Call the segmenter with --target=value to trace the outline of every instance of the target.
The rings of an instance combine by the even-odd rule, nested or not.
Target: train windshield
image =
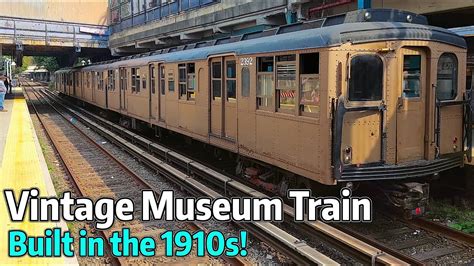
[[[353,57],[351,61],[349,89],[349,101],[378,101],[382,99],[383,79],[383,63],[380,57],[376,55],[358,55]]]

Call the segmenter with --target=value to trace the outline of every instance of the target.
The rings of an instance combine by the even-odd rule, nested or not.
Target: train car
[[[384,181],[388,184],[409,184],[404,187],[420,192],[427,192],[423,179],[449,169],[463,166],[467,151],[465,144],[471,133],[466,121],[470,120],[469,103],[464,86],[466,82],[466,43],[463,38],[445,29],[429,26],[425,17],[408,12],[382,9],[368,9],[355,11],[321,20],[284,26],[258,33],[173,48],[78,69],[88,77],[92,77],[92,86],[86,86],[84,94],[89,95],[92,88],[93,98],[86,96],[83,100],[102,108],[108,108],[135,122],[141,121],[161,130],[170,130],[238,155],[240,162],[236,173],[249,177],[275,192],[285,193],[287,187],[311,188],[313,181],[325,185],[348,184],[360,181]]]

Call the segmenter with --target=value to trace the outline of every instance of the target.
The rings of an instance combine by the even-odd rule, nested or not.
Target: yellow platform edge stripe
[[[0,217],[0,250],[0,264],[19,265],[52,265],[77,264],[76,258],[33,258],[26,256],[19,258],[12,258],[8,257],[8,231],[15,229],[25,231],[28,235],[35,236],[42,236],[46,228],[60,227],[64,231],[68,229],[64,221],[59,223],[51,222],[31,222],[27,220],[18,223],[14,223],[10,221],[8,212],[3,194],[3,189],[14,189],[17,197],[22,189],[35,187],[39,188],[41,192],[41,196],[56,196],[43,154],[36,135],[26,103],[24,99],[13,99],[12,113],[3,155],[2,165],[0,169],[0,186],[2,190],[1,196]]]

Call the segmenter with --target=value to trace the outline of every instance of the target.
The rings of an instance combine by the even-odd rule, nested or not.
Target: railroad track
[[[27,90],[26,95],[40,122],[59,155],[67,172],[71,178],[78,194],[83,197],[87,197],[96,200],[102,197],[115,198],[130,198],[135,204],[135,210],[140,210],[141,196],[141,190],[155,190],[154,187],[114,157],[86,135],[78,128],[71,123],[67,117],[47,104],[42,97],[32,90]],[[114,231],[119,231],[123,228],[129,228],[134,237],[153,237],[159,243],[160,236],[164,229],[160,224],[151,222],[143,223],[138,218],[130,222],[117,222],[108,230],[95,230],[105,239],[109,238]],[[110,254],[110,246],[108,246],[108,263],[124,265],[140,263],[162,263],[167,261],[160,258],[146,258],[116,258]],[[209,258],[199,258],[194,255],[179,263],[188,263],[197,264],[210,262]],[[187,229],[191,231],[207,230],[197,223],[187,223]],[[244,261],[238,258],[225,258],[226,262],[236,265],[243,265]],[[135,211],[134,217],[141,217],[140,211]]]
[[[269,223],[263,222],[254,222],[238,224],[255,236],[288,257],[296,263],[305,265],[316,264],[325,265],[337,263],[288,233]],[[138,158],[140,161],[147,160],[149,165],[152,160],[154,168],[159,174],[174,180],[184,188],[196,196],[206,195],[215,198],[221,197],[221,195],[204,185],[196,181],[191,177],[168,164],[155,158],[145,156]],[[109,134],[109,136],[117,136],[112,142],[124,144],[122,148],[134,150],[134,152],[143,153],[138,149],[124,139],[122,139],[108,130],[83,117],[74,116],[79,120],[102,134]],[[44,92],[39,92],[32,89],[26,89],[28,99],[33,94],[36,99],[41,98],[41,102],[48,105],[66,121],[72,125],[75,129],[80,131],[80,129],[72,124],[71,117],[66,115],[53,105],[54,101],[46,96]],[[249,264],[248,262],[238,257],[229,258],[224,257],[226,264],[237,265]],[[89,138],[88,142],[92,142],[105,153],[110,157],[114,157]],[[45,124],[41,112],[36,112],[43,126]],[[147,189],[154,189],[146,183]],[[116,160],[114,160],[125,168],[127,167]],[[34,103],[30,98],[29,102],[35,107]],[[86,136],[86,134],[82,132],[81,135]],[[133,178],[141,178],[135,175]],[[97,195],[103,196],[99,192]],[[120,260],[116,263],[121,264]],[[49,136],[49,130],[46,131]],[[199,261],[193,261],[195,264]],[[150,264],[150,261],[145,262]],[[68,161],[63,159],[66,163]],[[124,261],[128,264],[130,262]]]
[[[193,190],[193,185],[188,184],[189,181],[197,182],[198,178],[210,183],[217,187],[224,188],[222,194],[229,196],[231,195],[236,196],[265,197],[265,195],[214,170],[202,164],[116,125],[83,109],[75,107],[73,109],[65,105],[64,100],[59,98],[54,94],[45,90],[40,91],[48,96],[53,101],[67,110],[75,117],[82,122],[95,130],[104,137],[128,152],[153,169],[160,171],[161,165],[164,161],[169,165],[178,168],[186,172],[188,177],[193,176],[187,180],[179,179],[170,175],[165,173],[166,177],[184,187]],[[410,257],[400,253],[397,250],[381,245],[377,247],[361,240],[334,227],[320,222],[306,222],[293,224],[293,225],[306,234],[313,235],[347,254],[365,263],[380,264],[394,264],[398,265],[417,264],[421,264],[420,262]],[[294,212],[292,207],[286,205],[284,210],[289,220],[294,220],[292,216]],[[196,184],[194,186],[200,186]]]
[[[357,225],[337,225],[338,228],[347,233],[355,236],[375,246],[387,246],[399,253],[410,257],[420,265],[431,264],[439,264],[443,265],[455,262],[458,263],[465,263],[472,260],[474,252],[473,236],[461,232],[444,226],[440,224],[420,218],[416,218],[412,220],[407,220],[391,215],[377,213],[377,217],[373,223],[364,227]],[[458,259],[465,262],[453,261],[453,257]]]

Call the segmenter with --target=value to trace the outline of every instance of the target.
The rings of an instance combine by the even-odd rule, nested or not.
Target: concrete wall
[[[108,25],[108,0],[0,0],[0,16],[11,17],[15,17],[28,19],[56,21],[100,25]]]
[[[372,0],[372,8],[388,8],[404,10],[426,15],[460,10],[474,8],[474,0]],[[357,9],[357,1],[353,0],[352,3],[335,6],[313,14],[316,17],[322,17],[344,13]],[[316,7],[321,5],[325,2],[322,0],[314,0],[304,4],[303,13],[307,12],[309,8]]]
[[[282,14],[287,5],[287,0],[221,0],[220,3],[210,5],[205,7],[184,12],[158,20],[139,26],[129,28],[111,35],[109,44],[112,49],[134,46],[136,43],[153,42],[158,43],[163,42],[162,38],[177,37],[178,44],[184,38],[192,37],[198,40],[204,36],[205,32],[225,32],[228,30],[234,30],[242,25],[272,24],[267,17],[277,14]],[[186,33],[186,36],[181,35]]]
[[[407,1],[399,0],[372,0],[373,6],[375,8],[392,8],[401,9],[421,14],[427,14],[467,8],[472,8],[474,5],[474,0],[411,0]]]

